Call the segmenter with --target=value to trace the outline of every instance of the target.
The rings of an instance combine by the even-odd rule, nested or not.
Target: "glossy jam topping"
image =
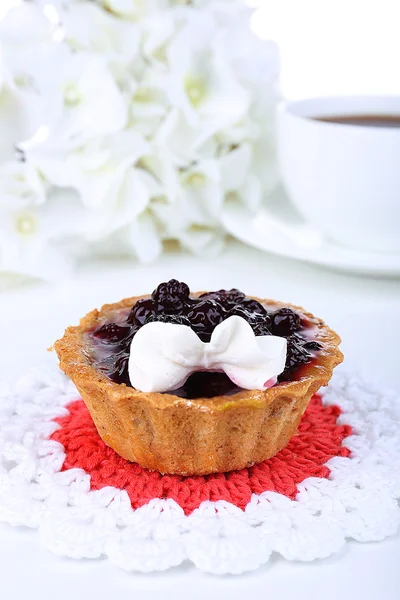
[[[133,337],[144,324],[154,321],[161,321],[190,326],[203,342],[209,342],[214,328],[225,319],[233,315],[241,316],[249,323],[257,336],[275,335],[287,338],[287,356],[285,369],[278,378],[278,382],[289,381],[300,366],[309,363],[321,347],[320,343],[309,338],[310,324],[296,312],[289,308],[281,308],[271,311],[254,299],[248,297],[237,289],[209,292],[195,298],[190,296],[190,291],[187,284],[173,280],[160,284],[149,298],[142,299],[135,303],[127,315],[125,310],[116,315],[115,322],[107,322],[90,333],[93,364],[113,382],[129,385],[128,364],[130,345]],[[174,395],[190,399],[235,394],[241,390],[223,373],[206,373],[200,372],[192,374],[182,388],[174,391]]]

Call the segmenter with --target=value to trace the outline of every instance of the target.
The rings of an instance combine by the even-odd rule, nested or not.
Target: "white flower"
[[[139,133],[126,131],[90,142],[73,150],[58,150],[48,141],[40,146],[25,151],[28,161],[38,169],[49,182],[60,187],[71,186],[79,193],[83,203],[90,211],[90,217],[83,233],[85,241],[102,240],[123,229],[124,248],[131,253],[137,254],[136,240],[134,232],[141,219],[147,220],[143,217],[152,196],[160,195],[160,186],[152,175],[138,165],[138,161],[148,152],[148,145]],[[154,249],[149,256],[154,256]]]
[[[129,127],[134,129],[142,134],[148,139],[153,139],[168,116],[170,108],[166,94],[162,87],[149,76],[136,85],[132,87],[132,95],[130,104],[129,121]]]
[[[213,136],[214,124],[206,124],[202,127],[197,127],[188,123],[181,111],[176,109],[172,109],[162,123],[155,136],[153,146],[157,149],[156,151],[168,156],[173,165],[185,166],[192,161],[201,158],[210,158],[215,156],[217,152],[218,143],[217,139]]]
[[[177,197],[172,200],[162,195],[155,200],[152,205],[156,214],[169,232],[175,233],[188,227],[193,224],[204,226],[210,226],[218,224],[218,219],[223,202],[223,190],[221,184],[221,175],[218,161],[204,160],[180,172],[179,187],[177,191]]]
[[[19,140],[32,133],[34,128],[29,110],[29,106],[22,95],[11,85],[6,81],[1,79],[1,72],[0,75],[0,128],[1,132],[0,141],[0,163],[12,159],[15,154],[15,148]]]
[[[231,202],[240,202],[254,213],[259,209],[262,199],[262,188],[261,183],[257,176],[252,172],[251,168],[253,157],[253,151],[252,146],[248,143],[243,143],[242,145],[232,150],[221,158],[221,176],[224,193],[224,200]]]
[[[177,199],[180,187],[179,171],[171,158],[171,154],[167,147],[155,147],[153,143],[151,147],[152,151],[141,159],[141,163],[153,176],[159,183],[160,191],[153,196],[164,195],[172,202]]]
[[[135,24],[128,23],[106,11],[94,4],[85,2],[71,5],[63,14],[63,25],[65,33],[65,40],[71,48],[77,51],[93,52],[106,58],[112,64],[123,64],[124,66],[136,56],[139,50],[140,30]]]
[[[57,47],[55,38],[60,26],[59,22],[54,20],[58,18],[54,7],[47,2],[44,9],[35,3],[28,2],[22,2],[19,6],[9,12],[0,23],[0,41],[7,66],[12,76],[15,86],[22,91],[35,90],[34,76],[39,65],[43,62],[47,65],[48,57],[52,56]],[[54,11],[53,19],[49,19],[45,14]]]
[[[33,134],[37,125],[37,108],[30,95],[24,93],[17,89],[11,73],[5,60],[2,48],[0,44],[0,128],[1,132],[0,141],[0,162],[8,161],[14,157],[15,153],[15,147],[20,140]]]
[[[148,145],[140,134],[132,131],[125,131],[121,133],[94,139],[73,149],[64,146],[58,147],[57,140],[49,139],[39,145],[26,148],[26,159],[37,168],[50,183],[60,187],[73,187],[78,191],[84,204],[89,207],[96,207],[102,204],[108,198],[113,187],[123,179],[128,169],[136,164],[139,159],[148,152]]]
[[[185,207],[193,222],[197,224],[208,225],[217,225],[219,220],[220,213],[223,202],[223,191],[221,183],[221,175],[220,166],[216,160],[204,160],[198,162],[190,167],[181,174],[181,195],[180,202],[181,206]]]
[[[141,22],[142,36],[142,51],[147,61],[151,62],[154,68],[159,69],[167,65],[167,53],[168,47],[173,37],[181,26],[182,19],[180,14],[175,13],[175,11],[170,10],[157,12],[148,17]]]
[[[51,42],[54,31],[54,24],[46,16],[45,12],[38,6],[34,3],[28,2],[21,2],[19,5],[9,11],[0,23],[0,39],[8,45],[14,45],[14,49],[24,46],[35,46],[39,44]]]
[[[50,55],[38,65],[34,73],[41,95],[46,103],[45,109],[46,125],[61,137],[86,140],[94,136],[103,135],[119,131],[125,126],[127,119],[127,107],[120,91],[103,57],[84,52],[78,54],[70,52],[65,46],[56,45]]]
[[[213,10],[229,9],[232,13],[238,10],[243,11],[243,0],[192,0],[192,2],[196,7],[201,8],[207,8]]]
[[[171,103],[182,110],[189,124],[195,127],[205,127],[209,135],[222,128],[233,124],[245,115],[250,103],[250,96],[247,90],[240,85],[231,68],[222,53],[218,51],[215,45],[215,39],[218,34],[217,26],[211,14],[199,12],[187,20],[186,24],[172,41],[167,54],[171,72],[165,82],[167,87]]]
[[[103,199],[102,203],[93,209],[93,216],[89,227],[86,233],[86,239],[91,240],[102,240],[117,231],[134,225],[139,217],[144,214],[149,204],[152,193],[156,196],[159,192],[159,188],[156,182],[151,175],[142,169],[131,165],[125,172],[121,172],[110,188],[107,196]],[[136,250],[133,238],[132,240],[131,251]],[[128,237],[125,235],[126,242],[128,243]]]
[[[250,11],[245,0],[33,0],[10,12],[0,25],[0,269],[49,278],[51,271],[63,274],[77,253],[138,256],[141,261],[153,260],[161,251],[165,240],[178,240],[183,247],[203,255],[220,250],[226,236],[220,221],[225,202],[240,202],[254,213],[278,181],[275,148],[275,109],[277,98],[275,86],[279,63],[275,46],[256,39],[249,26]],[[15,147],[19,152],[20,163],[16,159]]]
[[[267,122],[276,106],[279,95],[277,83],[279,74],[280,64],[279,51],[276,44],[257,38],[248,26],[244,26],[239,11],[230,22],[226,23],[221,29],[218,40],[218,49],[224,56],[241,84],[251,91],[251,102],[250,113],[252,117]],[[232,39],[236,40],[234,44],[230,43]]]
[[[169,1],[167,0],[99,0],[100,5],[104,7],[107,10],[121,17],[131,19],[140,19],[153,12],[168,7]]]
[[[165,196],[161,195],[152,199],[150,207],[160,224],[163,239],[178,239],[183,246],[197,253],[212,252],[221,247],[223,235],[219,227],[219,217],[224,199],[224,192],[221,182],[221,171],[218,161],[212,160],[204,160],[180,172],[179,181],[179,186],[176,197],[173,201]]]
[[[50,194],[46,202],[42,202],[44,192],[30,187],[31,174],[27,173],[24,181],[24,165],[6,165],[0,168],[0,181],[11,172],[15,176],[19,167],[21,180],[14,190],[9,189],[0,191],[0,271],[50,279],[58,279],[68,272],[72,261],[71,251],[67,252],[67,243],[85,227],[84,211],[76,194],[69,190],[59,190],[57,194]],[[11,196],[11,191],[15,191],[15,196]]]
[[[162,251],[162,245],[159,230],[150,211],[146,210],[140,215],[138,215],[137,219],[121,233],[122,238],[126,241],[128,247],[132,248],[141,262],[148,263],[152,262],[159,256]]]
[[[212,257],[218,255],[222,250],[224,246],[226,238],[226,234],[221,227],[216,228],[204,226],[193,225],[178,233],[177,237],[182,247],[197,255],[204,257]]]
[[[135,256],[143,263],[148,263],[152,262],[159,256],[162,251],[162,245],[160,231],[150,211],[146,210],[140,214],[128,225],[121,228],[106,238],[90,243],[89,248],[92,253],[98,256],[108,256],[112,255],[120,257],[130,256]]]
[[[0,168],[0,202],[2,206],[12,206],[15,198],[19,199],[33,206],[37,206],[43,204],[46,199],[46,188],[43,180],[36,169],[31,165],[22,161],[14,160],[3,164]]]
[[[162,195],[152,199],[150,206],[151,211],[155,216],[160,227],[160,234],[163,240],[177,240],[185,248],[196,254],[204,255],[214,255],[220,251],[224,242],[224,231],[214,222],[210,222],[197,206],[196,211],[194,215],[191,210],[193,207],[190,202],[190,193],[186,192],[183,198],[171,203],[166,196]]]

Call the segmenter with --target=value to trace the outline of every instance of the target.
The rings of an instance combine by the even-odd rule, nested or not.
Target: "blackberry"
[[[244,298],[244,299],[240,301],[240,306],[244,308],[247,312],[252,313],[254,313],[258,315],[266,315],[267,313],[266,309],[256,300],[251,298]]]
[[[175,279],[171,279],[170,281],[162,283],[152,292],[152,299],[156,307],[156,311],[159,313],[176,314],[180,314],[184,311],[185,305],[189,303],[189,296],[190,292],[189,288],[186,284]]]
[[[289,380],[293,371],[297,368],[304,364],[308,363],[312,357],[303,346],[300,341],[298,337],[289,337],[287,343],[287,353],[285,367],[283,373],[279,376],[278,381],[285,381]]]
[[[238,316],[242,318],[251,325],[252,329],[256,336],[265,335],[270,335],[270,321],[268,315],[263,316],[259,314],[251,313],[244,308],[239,304],[234,306],[226,312],[224,319],[226,319],[232,316]]]
[[[145,324],[151,316],[156,314],[156,308],[155,304],[152,299],[146,298],[137,301],[135,305],[132,308],[128,317],[128,322],[139,327]]]
[[[271,320],[268,314],[267,314],[261,318],[258,318],[258,315],[254,317],[249,321],[256,336],[260,336],[271,335]]]
[[[230,307],[240,303],[245,297],[245,294],[239,290],[235,288],[229,290],[224,290],[222,289],[218,291],[210,292],[201,295],[199,298],[206,299],[211,299],[217,302],[227,309]]]
[[[301,325],[301,320],[299,315],[289,308],[281,308],[273,313],[271,316],[271,324],[272,332],[274,335],[286,337],[298,331]]]
[[[238,304],[230,308],[226,313],[226,318],[228,318],[232,316],[238,316],[244,319],[249,322],[249,321],[251,317],[250,313],[244,308],[240,305]]]
[[[187,318],[189,319],[191,327],[203,342],[209,342],[214,329],[218,324],[224,320],[224,309],[218,303],[211,299],[205,299],[196,303],[187,314]]]

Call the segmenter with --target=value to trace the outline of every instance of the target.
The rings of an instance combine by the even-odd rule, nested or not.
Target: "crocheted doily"
[[[101,441],[88,412],[74,387],[55,366],[26,376],[12,390],[0,385],[0,520],[11,524],[38,528],[41,542],[54,553],[75,558],[107,557],[123,569],[143,571],[164,570],[190,559],[201,570],[221,574],[252,570],[267,562],[273,551],[288,560],[310,560],[327,557],[341,548],[347,539],[377,541],[395,533],[400,523],[400,402],[396,395],[368,383],[358,375],[337,372],[326,390],[314,396],[293,439],[277,456],[253,467],[230,473],[196,477],[170,476],[148,471],[119,457]]]

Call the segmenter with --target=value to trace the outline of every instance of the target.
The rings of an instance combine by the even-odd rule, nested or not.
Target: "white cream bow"
[[[182,386],[191,374],[197,371],[225,372],[230,379],[241,388],[263,390],[275,384],[277,376],[284,370],[286,358],[287,343],[285,338],[270,335],[256,337],[248,322],[239,316],[232,316],[219,324],[214,330],[209,343],[202,342],[193,330],[188,326],[162,322],[152,322],[143,326],[134,337],[131,344],[129,363],[129,377],[133,387],[144,392],[162,392],[174,390]]]

